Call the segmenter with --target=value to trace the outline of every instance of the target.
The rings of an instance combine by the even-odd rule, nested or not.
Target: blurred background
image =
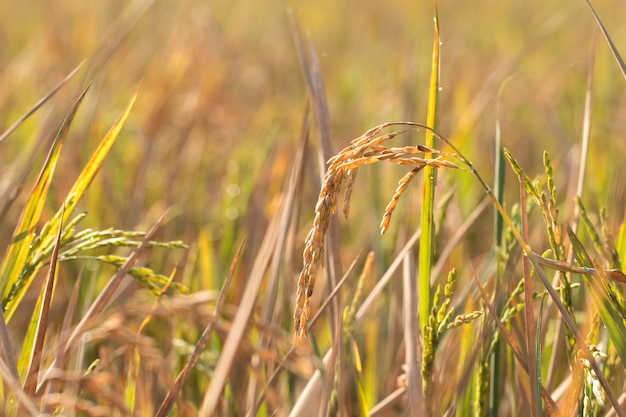
[[[271,210],[271,200],[282,188],[297,142],[308,97],[288,18],[291,9],[304,37],[317,51],[326,86],[333,142],[337,151],[372,126],[390,120],[424,121],[432,44],[432,4],[426,1],[352,2],[153,1],[140,0],[96,2],[66,1],[7,3],[0,5],[5,21],[0,28],[0,98],[1,130],[5,129],[83,60],[88,60],[76,78],[28,122],[0,145],[2,191],[21,170],[34,147],[41,147],[55,117],[70,104],[78,88],[93,77],[95,81],[67,141],[62,169],[58,170],[50,204],[56,207],[73,179],[141,80],[142,92],[128,124],[85,203],[91,214],[87,221],[130,228],[172,205],[178,217],[169,226],[178,230],[170,232],[189,241],[199,232],[207,232],[215,242],[228,238],[230,243],[241,227],[253,234],[258,230],[245,221],[252,210],[257,223]],[[442,37],[440,131],[453,140],[487,177],[492,169],[495,122],[499,117],[503,145],[509,147],[532,177],[544,149],[550,152],[565,182],[580,141],[585,88],[596,24],[583,1],[544,1],[474,2],[443,1],[438,4]],[[590,157],[595,187],[588,200],[616,209],[624,204],[624,189],[620,164],[608,163],[617,155],[624,155],[625,83],[604,41],[600,41],[598,51]],[[617,0],[597,3],[596,8],[618,48],[626,43],[626,28],[622,24],[626,6]],[[457,190],[476,199],[481,192],[465,176]],[[0,241],[6,246],[9,230],[5,221]],[[40,148],[35,157],[42,159],[46,152]],[[618,222],[623,212],[612,213]],[[33,162],[30,179],[37,173]]]

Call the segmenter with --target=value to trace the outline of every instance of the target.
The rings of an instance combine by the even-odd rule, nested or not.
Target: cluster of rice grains
[[[307,337],[311,298],[314,286],[314,280],[317,269],[322,263],[324,252],[324,238],[337,207],[337,200],[343,181],[347,178],[343,209],[345,219],[349,214],[351,193],[358,167],[383,161],[413,167],[399,182],[395,192],[385,210],[381,224],[381,234],[387,230],[391,216],[400,197],[406,189],[409,182],[420,170],[427,166],[459,169],[460,167],[444,158],[457,156],[456,154],[446,153],[420,145],[400,147],[387,147],[384,143],[403,133],[424,130],[445,141],[441,136],[425,125],[409,122],[389,122],[370,129],[328,161],[328,166],[316,205],[313,225],[306,237],[303,255],[303,268],[299,276],[296,303],[294,311],[294,344]],[[384,134],[380,132],[390,126],[401,126],[405,129]]]

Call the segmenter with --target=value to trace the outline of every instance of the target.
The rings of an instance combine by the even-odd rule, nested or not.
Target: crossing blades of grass
[[[597,273],[592,276],[582,275],[585,283],[589,289],[593,303],[600,315],[601,320],[606,328],[610,338],[614,344],[622,363],[626,363],[626,328],[624,324],[624,319],[616,307],[608,294],[602,277],[603,271],[600,269],[596,269]],[[575,258],[582,267],[595,267],[592,261],[580,241],[569,226],[567,230],[571,242]]]
[[[23,217],[14,235],[14,243],[3,263],[0,286],[4,291],[4,307],[9,322],[19,303],[24,296],[37,271],[44,263],[33,263],[31,257],[33,253],[32,244],[36,237],[40,253],[51,252],[54,244],[54,235],[61,220],[66,223],[72,215],[79,201],[97,173],[117,138],[128,117],[139,92],[139,87],[125,109],[101,142],[98,147],[70,190],[64,204],[63,211],[59,210],[42,228],[40,233],[36,236],[35,227],[40,216],[50,183],[60,152],[63,139],[66,135],[74,115],[87,90],[83,92],[70,111],[64,122],[35,188],[24,211]]]
[[[214,326],[214,322],[212,320],[204,330],[197,343],[194,351],[187,363],[179,374],[160,406],[155,416],[160,417],[164,417],[168,415],[176,400],[185,381],[197,363],[202,353],[205,349]],[[245,241],[243,241],[238,248],[230,267],[223,285],[220,291],[214,310],[214,316],[218,318],[221,313],[224,304],[227,291],[233,278],[236,266],[238,265],[241,254],[245,245]]]
[[[2,298],[2,304],[7,322],[11,319],[12,314],[32,282],[34,274],[24,275],[24,269],[27,264],[32,242],[35,237],[35,228],[40,218],[64,140],[78,108],[84,97],[89,87],[87,87],[78,97],[71,107],[61,125],[44,164],[23,211],[19,222],[14,232],[12,243],[2,262],[0,269],[0,294]]]
[[[32,398],[35,398],[38,378],[44,352],[44,344],[48,322],[53,293],[56,285],[57,267],[57,263],[61,241],[63,223],[59,223],[57,235],[46,281],[38,299],[28,330],[24,339],[21,358],[18,364],[21,370],[27,369],[24,387],[24,392]]]
[[[528,374],[528,361],[517,341],[498,317],[487,295],[479,278],[473,273],[473,277],[482,298],[492,318],[495,322],[508,345],[515,358],[519,363],[524,371]],[[558,409],[555,403],[545,388],[539,385],[542,397],[546,404],[549,415],[557,415]]]

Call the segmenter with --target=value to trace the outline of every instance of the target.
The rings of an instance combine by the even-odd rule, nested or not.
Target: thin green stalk
[[[529,378],[531,415],[534,417],[538,417],[541,401],[540,392],[537,382],[538,378],[537,369],[537,363],[539,362],[534,354],[536,346],[536,334],[533,301],[533,288],[531,276],[531,267],[528,257],[524,257],[522,265],[524,280],[524,296],[525,334],[528,364],[528,374]],[[520,186],[520,204],[522,208],[522,236],[525,242],[528,240],[529,231],[528,222],[528,215],[526,201],[526,191],[523,185],[522,171],[519,180]]]
[[[501,132],[499,112],[500,108],[500,97],[506,81],[499,87],[496,105],[495,145],[494,182],[494,192],[497,200],[502,203],[504,196],[505,172],[503,160],[504,160],[504,155],[501,143]],[[499,407],[501,395],[500,372],[503,360],[502,351],[498,341],[490,359],[490,378],[489,393],[490,415],[496,417],[499,415]],[[494,210],[494,244],[496,263],[496,275],[494,293],[499,295],[501,292],[503,271],[505,266],[503,258],[505,248],[503,244],[503,220],[501,214],[496,210]],[[494,297],[494,306],[499,313],[500,310],[500,297]]]
[[[434,190],[436,182],[436,169],[427,165],[424,169],[424,183],[422,204],[421,225],[422,236],[419,251],[419,318],[420,328],[427,326],[430,312],[430,278],[432,267],[432,259],[434,243],[433,237],[434,233],[433,211],[434,201]],[[437,5],[435,0],[434,5],[434,38],[427,118],[427,126],[433,129],[437,129],[437,107],[439,87],[439,50],[440,44]],[[435,150],[435,137],[432,132],[426,131],[425,146]],[[434,156],[430,153],[426,153],[424,157],[428,159]]]

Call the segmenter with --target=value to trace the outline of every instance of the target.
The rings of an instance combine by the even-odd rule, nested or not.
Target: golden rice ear
[[[384,123],[369,130],[328,160],[328,169],[324,178],[315,208],[315,216],[312,227],[305,239],[305,247],[303,253],[303,267],[298,279],[297,295],[293,318],[295,335],[293,340],[306,338],[310,306],[310,298],[313,292],[316,269],[321,265],[324,254],[324,239],[332,218],[337,209],[337,201],[343,182],[347,177],[343,212],[346,219],[350,211],[350,201],[357,172],[360,166],[382,162],[388,162],[403,166],[410,165],[414,168],[400,180],[395,193],[385,210],[381,224],[382,234],[388,229],[390,219],[400,197],[406,189],[410,180],[425,167],[460,169],[457,165],[443,158],[457,156],[453,154],[446,154],[422,145],[413,145],[402,147],[389,147],[384,143],[399,135],[413,131],[425,130],[433,131],[423,125],[407,122]],[[383,134],[379,133],[388,126],[401,126],[405,129]],[[420,155],[431,152],[437,157],[431,158]]]
[[[344,198],[343,209],[344,219],[348,219],[350,211],[350,201],[352,193],[353,187],[358,171],[356,168],[355,169],[351,169],[347,171],[346,178],[347,176],[347,181],[345,193]]]
[[[393,196],[388,204],[385,209],[382,220],[380,226],[381,231],[381,235],[385,233],[388,229],[391,217],[399,199],[406,189],[408,184],[411,180],[418,172],[422,170],[423,166],[414,168],[414,169],[409,172],[398,182],[398,186]]]

